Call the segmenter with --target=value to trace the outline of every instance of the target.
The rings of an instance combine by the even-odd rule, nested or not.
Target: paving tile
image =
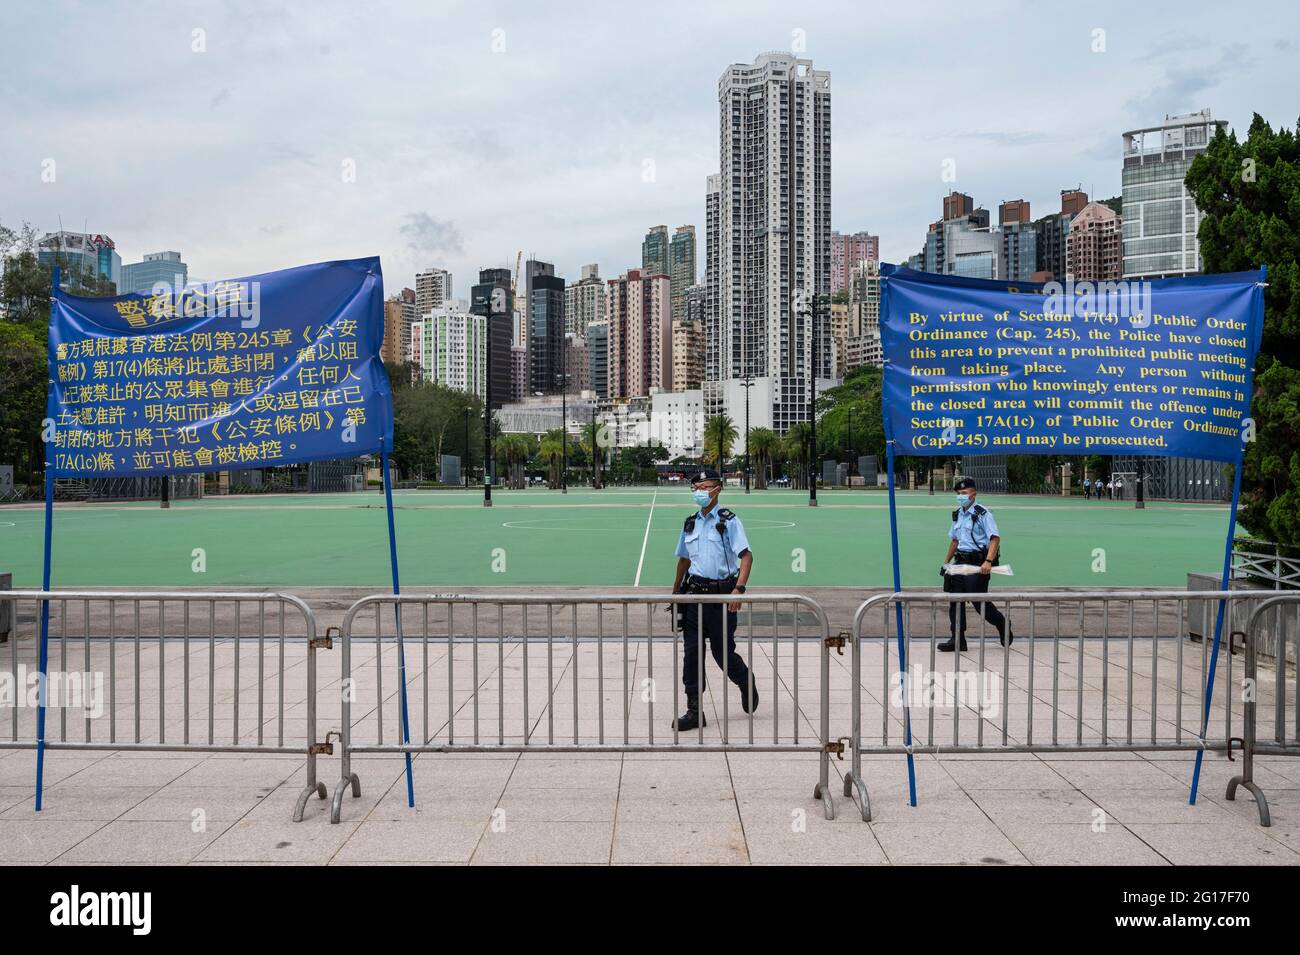
[[[0,820],[0,863],[48,863],[102,827],[104,823],[95,821],[75,820]]]
[[[518,821],[506,824],[504,830],[496,831],[489,826],[472,857],[471,863],[562,864],[605,864],[609,861],[614,822],[592,822]]]
[[[351,820],[345,814],[340,825],[330,825],[314,820],[296,824],[286,819],[282,822],[242,820],[233,824],[199,854],[197,861],[285,861],[307,864],[329,862],[359,823]]]
[[[1254,828],[1237,825],[1193,827],[1176,823],[1148,824],[1134,823],[1127,828],[1175,865],[1300,865],[1300,852],[1290,848],[1261,827]]]
[[[1169,864],[1162,856],[1124,826],[1111,822],[1100,832],[1090,824],[1030,823],[1018,821],[999,826],[1020,852],[1034,865],[1075,865],[1098,866],[1127,865],[1156,865]]]
[[[869,824],[891,864],[1025,864],[1027,860],[1007,837],[992,823],[965,823],[961,824],[873,822]]]
[[[612,861],[616,864],[664,864],[713,865],[742,864],[748,861],[744,833],[738,821],[625,822],[620,820],[615,831]]]
[[[194,831],[195,822],[185,821],[123,821],[111,822],[59,856],[55,861],[59,864],[78,864],[82,862],[135,862],[157,864],[185,864],[196,858],[200,851],[217,837],[229,823],[205,823],[199,832]]]
[[[476,822],[460,820],[432,820],[425,818],[417,821],[397,822],[382,820],[366,820],[358,826],[332,859],[331,864],[367,862],[394,863],[430,863],[435,862],[464,863],[469,861],[482,835],[488,820]]]

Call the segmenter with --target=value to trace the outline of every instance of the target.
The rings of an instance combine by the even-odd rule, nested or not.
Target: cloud
[[[453,221],[439,219],[422,211],[407,214],[398,231],[407,239],[407,246],[418,255],[433,256],[462,253],[464,249],[464,239]]]
[[[1250,70],[1253,64],[1247,48],[1244,44],[1236,43],[1224,47],[1215,63],[1191,62],[1167,69],[1163,80],[1144,94],[1131,98],[1126,105],[1130,111],[1148,121],[1158,115],[1181,113],[1201,108],[1198,98],[1203,92],[1221,84],[1232,75]]]

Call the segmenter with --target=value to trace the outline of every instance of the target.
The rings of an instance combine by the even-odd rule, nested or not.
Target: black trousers
[[[737,614],[728,611],[724,635],[723,618],[723,604],[682,604],[683,640],[684,647],[682,680],[688,700],[699,696],[700,664],[699,660],[701,611],[703,620],[703,633],[715,662],[725,671],[730,681],[744,690],[748,690],[749,670],[745,662],[736,650],[735,635],[738,619]]]
[[[943,589],[945,593],[962,593],[985,594],[989,591],[990,576],[983,574],[957,575],[945,573]],[[992,601],[971,601],[977,614],[982,613],[987,622],[993,626],[1002,638],[1005,634],[1006,619]],[[966,609],[966,601],[954,602],[949,605],[950,629],[953,636],[965,639],[967,630]]]

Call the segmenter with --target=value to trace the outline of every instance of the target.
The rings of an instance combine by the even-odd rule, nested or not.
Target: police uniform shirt
[[[719,580],[738,574],[740,563],[739,555],[750,547],[741,520],[732,514],[725,523],[725,535],[718,534],[719,514],[720,508],[716,505],[706,514],[696,512],[691,529],[683,528],[676,551],[676,557],[690,559],[689,573],[698,577]]]
[[[982,550],[988,547],[991,537],[1000,535],[996,522],[991,512],[977,503],[973,503],[968,506],[958,508],[957,519],[953,522],[950,532],[950,538],[957,542],[957,550],[962,553]],[[974,519],[976,508],[980,508],[983,512],[978,521]]]

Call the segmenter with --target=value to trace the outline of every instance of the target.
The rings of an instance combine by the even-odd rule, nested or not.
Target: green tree
[[[508,433],[500,436],[495,442],[495,448],[499,468],[505,472],[507,486],[518,489],[524,487],[524,477],[523,466],[534,454],[533,442],[528,435],[516,433]]]
[[[806,488],[808,477],[808,461],[811,448],[811,428],[808,422],[801,421],[792,424],[782,440],[782,447],[790,467],[790,476],[793,488]]]
[[[47,358],[45,345],[32,326],[0,320],[0,463],[14,464],[16,480],[31,482],[43,467],[41,424],[46,408]]]
[[[843,384],[829,389],[818,396],[818,446],[828,455],[841,459],[873,454],[882,459],[885,452],[885,438],[882,413],[883,370],[872,366],[864,366],[847,372]],[[875,474],[869,478],[874,482]]]
[[[1263,336],[1257,361],[1251,412],[1255,440],[1246,443],[1239,520],[1253,535],[1289,545],[1300,545],[1300,350],[1296,344],[1300,337],[1300,121],[1294,132],[1281,127],[1276,131],[1256,113],[1243,142],[1220,129],[1205,152],[1193,161],[1184,183],[1204,215],[1198,235],[1205,273],[1253,270],[1264,264],[1268,269]]]
[[[555,428],[547,431],[541,440],[538,451],[539,460],[548,468],[548,485],[552,488],[560,487],[561,481],[561,476],[564,463],[564,444],[565,440],[562,428]]]
[[[703,440],[703,460],[707,463],[712,463],[721,471],[725,463],[731,456],[733,444],[738,436],[738,432],[731,418],[725,415],[711,416],[706,422]]]
[[[767,487],[770,466],[773,460],[773,456],[780,443],[780,437],[772,430],[764,426],[750,429],[749,438],[749,451],[755,476],[755,485],[759,490]]]

